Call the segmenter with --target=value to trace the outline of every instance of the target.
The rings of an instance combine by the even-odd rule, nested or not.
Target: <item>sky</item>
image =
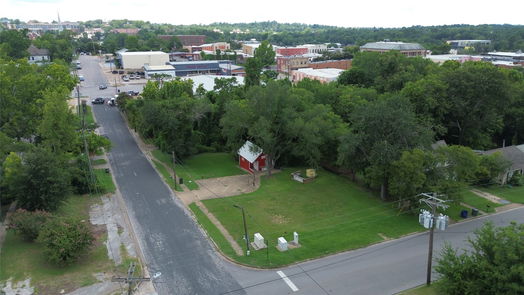
[[[0,0],[0,16],[24,21],[33,20],[49,22],[56,19],[58,10],[62,21],[74,21],[123,19],[142,20],[154,23],[186,24],[209,24],[215,22],[226,22],[230,23],[241,22],[270,21],[330,25],[344,27],[400,27],[418,25],[473,24],[524,24],[524,0],[501,0],[497,1],[475,0],[440,0],[436,1],[420,0],[331,0],[327,1],[309,0],[265,0],[237,1],[203,0],[190,1],[164,0]]]

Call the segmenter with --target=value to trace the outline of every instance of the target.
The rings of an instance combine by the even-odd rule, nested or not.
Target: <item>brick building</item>
[[[309,58],[306,56],[301,55],[298,55],[294,56],[281,56],[277,57],[277,71],[281,73],[288,73],[293,70],[295,70],[301,68],[307,68],[309,63]]]
[[[308,52],[308,48],[304,47],[277,47],[275,52],[276,52],[277,55],[286,56],[291,56],[307,54]]]
[[[352,60],[346,59],[344,60],[330,60],[326,61],[314,62],[309,63],[309,67],[315,69],[336,68],[334,69],[348,70],[352,65]]]

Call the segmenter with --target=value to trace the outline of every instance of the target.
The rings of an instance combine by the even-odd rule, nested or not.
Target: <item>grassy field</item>
[[[114,193],[116,190],[116,188],[110,173],[106,173],[105,169],[94,169],[94,172],[98,182],[100,185],[103,194],[104,193]]]
[[[438,282],[433,282],[429,287],[425,285],[421,286],[408,290],[399,293],[396,295],[438,295],[443,294],[438,291]]]
[[[11,278],[15,281],[24,280],[29,277],[31,278],[31,284],[35,287],[39,294],[59,294],[60,290],[64,289],[68,292],[80,287],[90,285],[97,282],[93,274],[101,272],[110,272],[112,268],[112,261],[109,260],[106,247],[104,243],[107,239],[105,231],[99,229],[94,232],[97,237],[96,241],[89,253],[72,265],[64,267],[59,267],[52,264],[48,263],[43,254],[43,249],[42,245],[36,242],[33,243],[24,241],[12,232],[8,230],[2,249],[2,255],[0,255],[0,283]],[[67,200],[59,209],[56,214],[60,216],[74,216],[85,220],[89,219],[89,207],[99,199],[94,197],[82,196],[71,196]]]
[[[396,204],[382,202],[375,196],[344,178],[323,170],[319,170],[319,177],[310,184],[301,184],[291,179],[290,172],[295,170],[288,169],[269,178],[263,178],[261,188],[255,192],[239,196],[219,199],[214,199],[203,201],[206,206],[221,222],[242,247],[246,247],[242,237],[244,232],[241,211],[232,205],[236,204],[245,208],[249,235],[251,240],[255,232],[261,233],[269,244],[269,251],[253,251],[251,257],[231,255],[232,258],[244,264],[263,267],[276,267],[307,259],[326,255],[346,250],[358,248],[390,238],[396,238],[409,233],[423,230],[416,216],[399,212],[394,208]],[[301,247],[285,252],[280,252],[275,248],[278,237],[283,236],[290,242],[294,231],[299,232]],[[222,247],[222,242],[216,240],[217,233],[202,214],[193,208],[199,221],[213,238],[218,245]],[[222,248],[223,253],[229,254],[229,250]]]
[[[495,186],[484,187],[478,188],[481,190],[495,195],[499,197],[515,203],[519,203],[524,204],[524,186],[517,187],[503,186],[493,185]]]
[[[173,189],[177,191],[183,191],[175,182],[172,175],[166,168],[162,163],[153,159],[153,162],[155,167],[160,173],[164,179],[167,184]]]
[[[104,159],[98,159],[96,160],[95,160],[91,163],[95,166],[99,165],[103,165],[107,163],[108,162]]]
[[[462,193],[463,201],[465,203],[478,209],[488,213],[492,213],[495,212],[495,208],[503,205],[501,204],[495,203],[490,201],[475,194],[469,190],[467,190]]]
[[[91,106],[86,106],[85,120],[86,128],[90,129],[94,129],[96,128],[96,124],[93,116]]]
[[[180,163],[177,162],[176,171],[178,177],[183,179],[186,186],[191,190],[198,189],[198,185],[194,180],[221,177],[243,174],[245,172],[237,167],[237,163],[233,159],[230,154],[224,153],[202,153],[189,158]],[[172,168],[172,156],[159,150],[151,152],[156,159]]]

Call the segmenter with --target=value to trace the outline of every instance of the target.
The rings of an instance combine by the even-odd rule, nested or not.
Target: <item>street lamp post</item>
[[[240,209],[241,209],[242,213],[244,228],[245,233],[246,247],[246,255],[248,256],[250,255],[249,238],[247,230],[247,228],[245,216],[244,208],[240,206],[236,205],[233,205],[233,207]]]

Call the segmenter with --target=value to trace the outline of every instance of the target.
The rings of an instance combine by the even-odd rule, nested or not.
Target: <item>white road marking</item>
[[[281,271],[277,271],[277,273],[291,289],[294,293],[295,292],[299,290],[293,282]]]
[[[134,170],[133,172],[134,176],[137,176],[137,174]]]

